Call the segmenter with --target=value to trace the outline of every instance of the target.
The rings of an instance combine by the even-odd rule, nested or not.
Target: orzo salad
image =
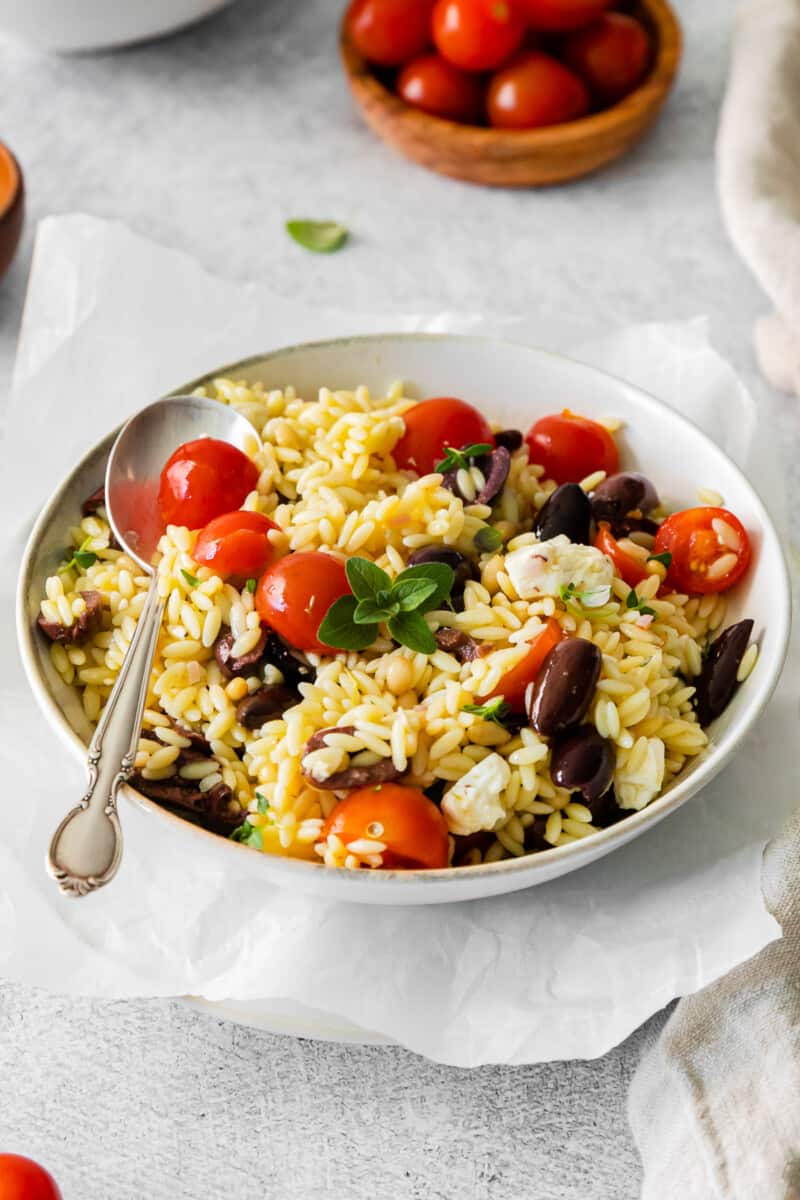
[[[500,427],[466,401],[445,396],[416,402],[395,385],[386,396],[322,388],[315,399],[220,378],[203,391],[247,416],[257,432],[251,455],[206,437],[177,448],[162,471],[159,501],[164,527],[156,568],[165,609],[132,784],[147,797],[196,823],[257,850],[352,869],[465,867],[549,850],[585,838],[651,803],[708,744],[707,730],[753,667],[757,652],[749,619],[725,628],[726,593],[749,568],[749,534],[719,496],[704,493],[696,506],[666,514],[653,481],[620,467],[615,421],[596,422],[567,411],[539,418],[527,432]],[[87,720],[96,722],[111,691],[143,605],[149,579],[114,542],[101,489],[88,498],[60,570],[47,580],[39,621],[57,672],[80,692]]]

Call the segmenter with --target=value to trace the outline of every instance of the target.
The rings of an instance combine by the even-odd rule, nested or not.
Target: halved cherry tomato
[[[574,120],[588,112],[590,105],[589,92],[581,78],[550,55],[538,50],[532,50],[520,54],[493,76],[487,94],[487,108],[490,124],[495,128],[528,129],[544,127]]]
[[[561,414],[548,415],[537,421],[526,434],[531,463],[543,465],[548,477],[559,483],[579,481],[597,470],[605,470],[609,476],[619,471],[619,454],[613,437],[603,426],[592,420],[564,410]]]
[[[186,526],[192,529],[200,528],[216,517],[239,508],[258,480],[258,468],[243,452],[228,442],[210,438],[201,438],[181,445],[169,458],[161,473],[158,499],[160,512],[165,523]]]
[[[702,594],[717,593],[731,588],[742,576],[751,561],[751,546],[747,532],[736,516],[726,509],[718,507],[696,507],[672,514],[662,522],[655,539],[653,554],[669,553],[673,557],[667,572],[667,583],[679,591]]]
[[[443,118],[466,123],[477,123],[482,116],[484,92],[482,80],[478,76],[460,70],[435,53],[414,59],[405,66],[399,75],[396,86],[397,92],[406,103],[430,114]]]
[[[524,700],[527,687],[536,678],[543,663],[552,648],[566,636],[558,622],[552,618],[548,618],[543,628],[532,643],[526,655],[502,677],[493,691],[480,700],[485,701],[501,696],[514,712],[523,712],[525,705]]]
[[[575,29],[588,24],[612,4],[614,0],[517,0],[531,27],[537,30],[557,32]]]
[[[13,1154],[0,1154],[0,1200],[62,1200],[62,1195],[55,1181],[48,1171],[29,1158]]]
[[[238,510],[215,518],[204,527],[198,536],[193,554],[194,562],[212,567],[215,573],[224,579],[233,576],[246,578],[259,576],[265,568],[275,557],[275,548],[267,536],[269,532],[280,528],[276,523],[260,513]]]
[[[651,40],[644,26],[634,18],[623,13],[612,12],[604,14],[588,28],[577,31],[568,37],[563,48],[564,61],[583,78],[595,95],[605,103],[615,102],[632,90],[644,75],[651,57]]]
[[[448,866],[449,846],[447,825],[441,811],[421,790],[390,783],[365,787],[351,792],[333,808],[322,830],[323,841],[331,833],[337,835],[345,845],[360,838],[385,843],[382,866],[387,869],[434,869]]]
[[[331,555],[316,551],[291,553],[266,569],[258,583],[255,598],[256,608],[262,620],[296,649],[324,654],[337,652],[317,639],[317,632],[322,621],[333,603],[342,596],[350,594],[344,563]]]
[[[421,476],[430,473],[443,458],[445,449],[449,447],[458,449],[465,445],[486,444],[495,445],[489,424],[478,410],[460,399],[443,397],[425,400],[404,414],[405,430],[392,452],[398,468],[416,471]]]
[[[600,522],[594,541],[594,546],[608,556],[612,561],[618,574],[630,588],[634,588],[648,577],[648,572],[644,563],[625,551],[615,539],[607,522]]]
[[[521,46],[525,33],[525,24],[517,8],[517,0],[437,0],[432,17],[433,38],[439,52],[450,62],[464,70],[475,71],[492,70],[509,58]]]
[[[396,66],[424,52],[431,44],[431,12],[434,0],[352,0],[346,18],[346,28],[350,39],[359,53],[372,62],[385,66]]]

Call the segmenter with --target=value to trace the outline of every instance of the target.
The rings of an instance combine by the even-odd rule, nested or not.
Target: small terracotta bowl
[[[0,279],[4,274],[12,260],[20,238],[23,223],[24,207],[24,186],[22,173],[16,160],[10,150],[0,141]]]
[[[351,92],[367,123],[384,140],[411,159],[442,174],[484,185],[512,187],[544,186],[584,176],[625,154],[645,133],[656,118],[671,89],[681,56],[682,40],[679,23],[667,0],[640,0],[628,9],[648,27],[655,45],[652,67],[640,85],[619,103],[610,108],[572,122],[529,131],[500,130],[460,124],[429,115],[407,105],[382,82],[351,44],[343,24],[340,42],[342,58]]]

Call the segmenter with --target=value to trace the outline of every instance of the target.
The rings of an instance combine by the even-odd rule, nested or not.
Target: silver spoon
[[[156,401],[131,418],[119,433],[108,458],[105,485],[106,510],[118,543],[151,578],[145,603],[127,653],[88,749],[89,786],[80,803],[69,812],[53,834],[46,867],[66,895],[82,896],[110,882],[119,867],[122,850],[122,834],[117,809],[117,794],[133,770],[152,665],[165,603],[159,596],[153,559],[163,528],[157,502],[160,473],[169,456],[183,443],[206,435],[248,449],[259,443],[252,424],[223,403],[193,396],[178,396]]]

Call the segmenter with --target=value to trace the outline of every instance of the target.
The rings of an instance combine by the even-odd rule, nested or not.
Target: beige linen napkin
[[[723,107],[717,143],[718,189],[723,216],[733,243],[758,280],[775,309],[757,321],[754,333],[756,352],[763,372],[773,387],[800,395],[800,0],[744,0],[737,12],[730,77]]]

